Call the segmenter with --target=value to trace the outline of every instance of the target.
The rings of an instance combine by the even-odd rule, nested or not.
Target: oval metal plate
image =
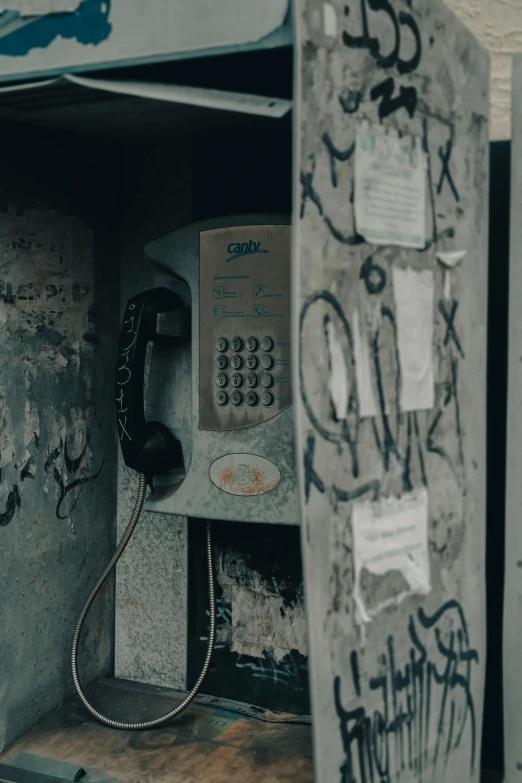
[[[223,491],[233,495],[246,496],[254,496],[264,494],[274,489],[280,482],[280,471],[273,463],[264,458],[249,454],[229,454],[221,457],[214,461],[209,470],[210,478],[214,485]]]

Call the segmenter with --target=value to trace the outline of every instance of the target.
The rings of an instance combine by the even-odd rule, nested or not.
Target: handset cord
[[[76,692],[86,709],[100,722],[112,728],[124,730],[148,730],[159,726],[178,716],[194,699],[197,694],[209,667],[215,636],[215,602],[211,539],[211,523],[207,520],[206,529],[206,546],[209,592],[209,633],[207,651],[202,669],[192,689],[176,707],[166,714],[152,720],[131,722],[113,720],[100,713],[87,699],[81,687],[78,674],[77,662],[79,639],[86,616],[98,592],[123,553],[134,531],[144,505],[147,483],[145,476],[140,473],[138,495],[130,521],[114,554],[106,568],[89,595],[81,612],[74,631],[71,656],[71,664],[73,681]]]

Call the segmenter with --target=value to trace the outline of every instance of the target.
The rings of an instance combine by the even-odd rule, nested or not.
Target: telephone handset
[[[139,485],[136,503],[132,516],[111,560],[89,594],[81,611],[73,635],[71,655],[71,672],[76,693],[87,710],[100,722],[112,728],[127,730],[147,730],[163,725],[181,714],[195,698],[208,671],[214,642],[216,619],[211,534],[211,523],[207,520],[206,533],[206,557],[209,592],[209,633],[205,660],[196,682],[180,703],[168,712],[150,720],[121,721],[102,714],[89,700],[81,687],[78,670],[78,650],[80,637],[86,616],[95,598],[125,550],[135,529],[144,505],[147,484],[152,486],[155,475],[184,469],[181,443],[166,425],[158,421],[146,420],[144,399],[146,355],[149,343],[181,346],[186,343],[190,334],[190,313],[179,296],[167,288],[160,287],[139,294],[128,301],[120,334],[116,370],[116,407],[119,436],[125,463],[139,474]]]
[[[180,344],[187,341],[190,335],[190,311],[184,305],[180,297],[167,288],[156,288],[136,295],[127,302],[120,334],[116,374],[116,413],[118,430],[123,457],[127,466],[145,475],[148,483],[152,485],[153,476],[183,469],[183,456],[180,442],[162,422],[146,420],[144,395],[146,354],[149,343]]]

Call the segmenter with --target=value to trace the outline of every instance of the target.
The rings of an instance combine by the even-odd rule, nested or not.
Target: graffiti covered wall
[[[299,342],[294,371],[301,388],[297,414],[303,519],[302,537],[309,627],[317,780],[331,782],[478,780],[485,653],[484,592],[485,473],[485,400],[488,114],[488,56],[441,2],[356,1],[323,3],[305,0],[297,5],[297,159],[295,178],[295,258],[298,276],[294,340]]]

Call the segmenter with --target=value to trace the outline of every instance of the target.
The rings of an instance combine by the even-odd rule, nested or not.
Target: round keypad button
[[[259,344],[259,340],[255,337],[252,336],[247,338],[246,343],[246,347],[248,351],[253,352],[257,351]]]
[[[258,375],[255,373],[249,373],[246,377],[246,382],[247,386],[251,388],[255,388],[258,385],[259,379]]]
[[[247,368],[251,370],[255,370],[258,367],[259,361],[256,355],[249,355],[246,360],[246,364]]]
[[[217,386],[222,388],[227,386],[228,382],[228,376],[226,373],[220,372],[216,377],[216,381],[215,381]]]
[[[231,345],[233,351],[237,353],[243,350],[243,342],[242,338],[236,336],[232,338]]]
[[[243,401],[243,395],[239,390],[238,392],[237,390],[232,393],[231,398],[233,405],[238,406],[242,405]]]
[[[269,337],[264,337],[261,341],[261,347],[263,351],[268,352],[273,350],[274,346],[274,342],[273,338]]]
[[[234,355],[231,360],[231,365],[233,369],[238,370],[242,368],[243,364],[243,358],[239,355]]]
[[[270,370],[274,365],[274,361],[273,357],[268,355],[264,355],[261,359],[261,364],[262,368],[266,370]]]
[[[228,342],[227,338],[223,337],[219,337],[216,343],[216,347],[219,352],[226,352],[228,349]]]
[[[215,362],[216,366],[219,370],[223,370],[227,368],[228,364],[228,360],[226,356],[222,355],[218,355],[220,356],[217,356]]]
[[[261,385],[265,388],[271,388],[274,384],[274,378],[271,374],[267,373],[264,373],[261,377]]]
[[[257,405],[259,401],[258,393],[251,391],[247,393],[246,397],[246,401],[248,405],[252,407]]]
[[[231,376],[231,380],[232,384],[235,388],[239,388],[242,386],[243,382],[243,375],[240,373],[235,373]]]
[[[223,406],[227,404],[228,402],[228,394],[224,391],[219,391],[216,396],[216,401],[218,405]]]
[[[271,407],[274,403],[274,395],[270,392],[264,392],[261,396],[261,400],[262,404],[266,407]]]

